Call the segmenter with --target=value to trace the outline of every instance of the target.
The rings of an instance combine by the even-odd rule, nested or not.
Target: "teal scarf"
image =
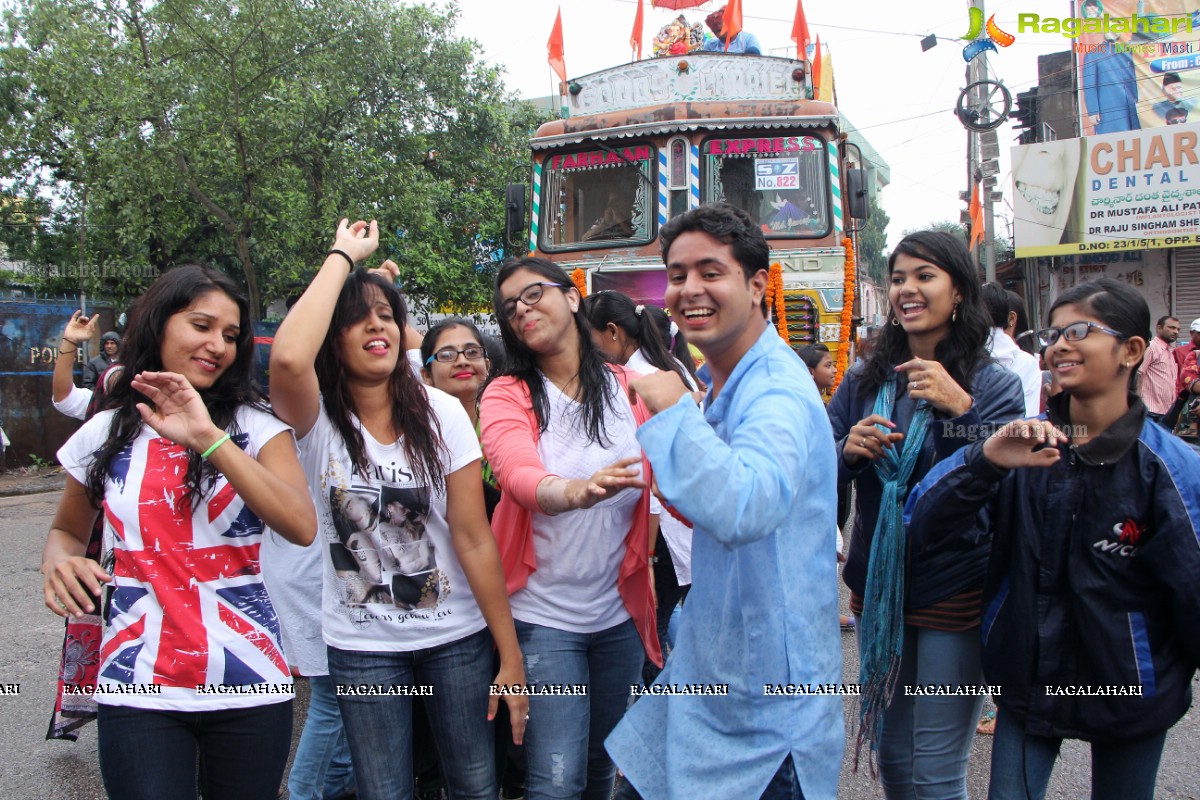
[[[907,542],[903,519],[908,483],[920,454],[932,415],[931,407],[924,400],[918,402],[900,451],[885,448],[883,456],[874,462],[874,468],[882,485],[882,496],[870,554],[860,630],[860,716],[855,755],[855,769],[864,742],[870,741],[872,751],[877,751],[882,731],[884,713],[891,701],[902,655],[903,643],[906,556]],[[872,413],[892,420],[897,380],[892,376],[879,388]]]

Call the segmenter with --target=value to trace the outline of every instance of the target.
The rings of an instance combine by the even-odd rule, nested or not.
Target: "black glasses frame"
[[[1048,327],[1037,331],[1037,337],[1039,344],[1043,347],[1049,347],[1055,344],[1062,335],[1069,342],[1083,341],[1094,329],[1113,336],[1120,340],[1124,340],[1128,338],[1119,332],[1096,323],[1089,321],[1080,321],[1059,327]],[[1080,331],[1080,326],[1084,326],[1080,335],[1070,331]]]
[[[566,290],[566,286],[554,282],[540,281],[527,286],[514,298],[502,302],[501,310],[506,320],[512,320],[516,314],[518,301],[531,308],[539,302],[544,295],[544,287],[554,287]],[[535,290],[537,291],[533,297],[528,296]]]
[[[453,347],[445,347],[433,353],[424,363],[428,366],[435,360],[441,363],[451,363],[455,361],[460,354],[466,356],[468,360],[475,361],[480,360],[486,357],[486,350],[482,345],[474,344],[466,347],[460,350]],[[474,356],[470,353],[474,351]]]

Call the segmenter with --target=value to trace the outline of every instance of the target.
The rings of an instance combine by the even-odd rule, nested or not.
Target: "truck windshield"
[[[616,148],[557,153],[545,159],[540,239],[543,249],[549,251],[650,243],[652,239],[653,166],[656,158],[655,149],[648,145],[634,145]]]
[[[830,216],[827,190],[828,160],[823,140],[809,136],[777,136],[768,138],[715,138],[705,141],[701,148],[701,178],[703,202],[727,202],[744,210],[759,223],[767,236],[820,237],[828,233]]]

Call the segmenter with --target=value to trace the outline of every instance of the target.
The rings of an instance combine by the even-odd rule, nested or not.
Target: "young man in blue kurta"
[[[836,462],[831,427],[809,371],[763,316],[770,250],[758,226],[742,211],[723,204],[697,208],[672,219],[660,232],[668,279],[666,301],[674,320],[706,357],[701,379],[711,387],[699,405],[673,373],[657,373],[630,384],[656,415],[639,429],[638,438],[651,462],[661,495],[694,524],[692,582],[675,647],[655,686],[728,685],[728,696],[645,695],[634,704],[605,744],[627,780],[645,800],[696,800],[703,797],[835,799],[844,741],[842,698],[834,694],[795,694],[796,688],[827,689],[840,683],[842,670],[835,553]]]

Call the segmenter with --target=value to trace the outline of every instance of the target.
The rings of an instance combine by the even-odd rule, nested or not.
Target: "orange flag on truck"
[[[564,44],[562,27],[561,10],[560,6],[547,46],[548,50],[548,61],[551,67],[563,82],[567,82],[567,76],[564,59]]]
[[[807,50],[810,39],[810,35],[806,19],[802,5],[802,0],[797,0],[796,9],[791,38],[796,43],[797,49],[797,58],[803,60],[807,60]]]
[[[641,60],[642,54],[642,46],[644,15],[644,0],[638,0],[638,4],[634,23],[631,35],[630,42],[631,47],[636,51],[636,60]]]
[[[732,40],[742,31],[743,26],[742,7],[741,0],[730,0],[726,6],[723,18],[722,33],[726,38],[725,47],[727,53]]]

